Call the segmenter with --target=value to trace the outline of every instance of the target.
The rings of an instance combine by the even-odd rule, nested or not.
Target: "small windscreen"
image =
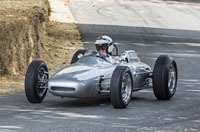
[[[84,56],[80,58],[78,62],[79,63],[87,64],[98,65],[97,58],[93,56]]]
[[[86,56],[88,55],[81,57],[78,61],[78,63],[87,64],[85,65],[89,65],[93,66],[91,65],[98,66],[104,66],[109,64],[110,66],[110,63],[109,63],[103,59],[95,56],[88,56],[90,55]]]

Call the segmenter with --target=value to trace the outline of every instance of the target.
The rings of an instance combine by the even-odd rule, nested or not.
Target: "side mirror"
[[[79,59],[84,55],[81,53],[79,53],[77,56],[78,60]]]

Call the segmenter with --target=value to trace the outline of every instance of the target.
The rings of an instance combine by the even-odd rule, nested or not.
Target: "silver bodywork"
[[[132,50],[129,51],[121,52],[120,56],[117,56],[113,57],[112,62],[109,62],[101,58],[91,55],[91,51],[86,52],[85,55],[80,58],[78,62],[75,63],[65,67],[56,73],[49,79],[48,84],[48,91],[54,95],[64,97],[73,97],[77,98],[86,97],[97,97],[101,96],[110,95],[110,84],[113,72],[117,66],[128,66],[130,69],[132,75],[133,81],[133,90],[137,90],[147,88],[149,84],[149,77],[152,73],[151,67],[148,65],[144,63],[140,62],[140,60],[137,56],[136,52]]]

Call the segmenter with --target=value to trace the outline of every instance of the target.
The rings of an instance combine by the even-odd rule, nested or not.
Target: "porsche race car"
[[[56,96],[64,97],[79,98],[84,98],[103,97],[107,96],[111,98],[111,102],[114,108],[126,108],[131,100],[132,96],[132,92],[145,89],[152,88],[157,99],[160,100],[170,100],[176,92],[176,88],[178,76],[177,67],[176,61],[170,56],[166,55],[162,55],[158,57],[154,66],[153,71],[150,66],[142,62],[141,62],[139,58],[134,50],[130,50],[124,51],[118,55],[118,50],[116,55],[112,56],[114,61],[110,62],[101,57],[96,55],[97,52],[94,50],[78,50],[74,55],[72,59],[71,64],[59,70],[58,72],[54,73],[49,72],[47,66],[44,61],[36,60],[32,61],[27,70],[25,78],[25,90],[26,96],[29,102],[34,103],[41,103],[44,98],[45,98],[47,91]]]

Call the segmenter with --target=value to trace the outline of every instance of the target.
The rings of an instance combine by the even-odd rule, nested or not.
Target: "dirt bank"
[[[48,34],[46,46],[45,46],[48,51],[50,55],[49,57],[45,59],[46,62],[48,66],[49,71],[54,72],[67,65],[71,62],[71,59],[75,51],[83,48],[82,42],[80,40],[80,34],[75,24],[71,23],[63,23],[50,21],[47,25],[47,34]]]
[[[50,22],[47,23],[47,42],[45,46],[47,49],[50,55],[45,61],[47,62],[49,70],[54,72],[63,67],[69,64],[73,55],[76,50],[81,49],[83,48],[83,44],[80,40],[80,34],[75,23],[75,21],[71,12],[68,6],[68,2],[65,1],[67,0],[49,0],[51,9],[52,11],[50,17]]]

